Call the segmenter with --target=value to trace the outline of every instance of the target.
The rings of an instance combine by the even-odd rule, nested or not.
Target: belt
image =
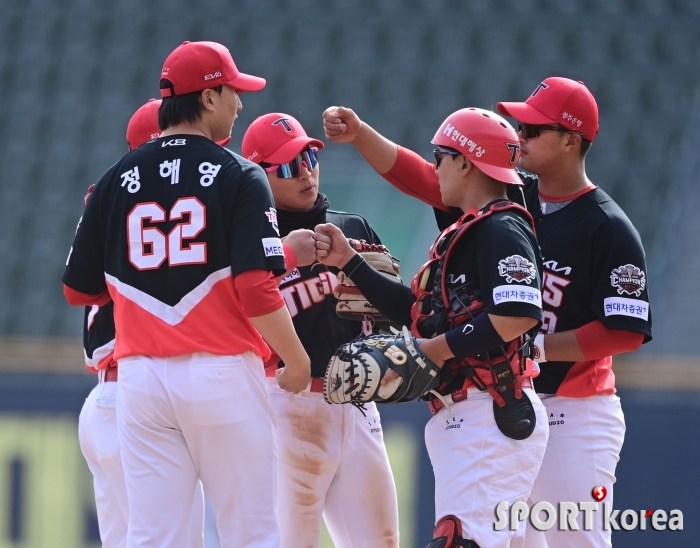
[[[324,383],[324,379],[320,378],[312,378],[311,381],[310,385],[308,389],[311,392],[323,393]]]
[[[446,407],[445,402],[448,406],[451,404],[460,402],[483,392],[473,385],[467,388],[463,388],[456,390],[440,399],[438,398],[426,401],[433,416],[437,415],[440,410]],[[530,378],[524,378],[522,381],[522,388],[531,388],[532,384]]]
[[[109,367],[106,369],[100,370],[99,374],[101,382],[116,382],[118,379],[118,371],[117,367]]]

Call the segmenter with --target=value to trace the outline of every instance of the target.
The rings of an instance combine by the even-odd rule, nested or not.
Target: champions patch
[[[507,302],[520,302],[534,305],[540,308],[542,307],[541,293],[539,289],[532,287],[523,286],[523,287],[503,285],[493,288],[493,301],[495,305]]]
[[[616,288],[619,295],[627,294],[639,297],[646,286],[646,280],[644,271],[637,267],[631,264],[627,264],[612,270],[610,278],[612,287]]]
[[[648,302],[639,300],[620,297],[610,297],[604,299],[604,308],[605,316],[620,315],[634,317],[648,322],[649,306]]]
[[[499,275],[506,278],[507,283],[517,282],[518,283],[523,282],[529,284],[536,276],[536,272],[534,264],[527,259],[519,255],[513,255],[499,261],[498,266]]]
[[[262,238],[262,243],[266,257],[275,256],[284,256],[283,248],[282,243],[280,238]]]

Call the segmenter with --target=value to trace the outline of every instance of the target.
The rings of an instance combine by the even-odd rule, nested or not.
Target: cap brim
[[[266,79],[242,73],[240,73],[226,84],[234,88],[238,91],[255,92],[262,90],[266,84]]]
[[[305,136],[298,136],[286,142],[279,148],[267,157],[260,160],[271,164],[280,164],[288,162],[292,160],[303,150],[309,146],[314,146],[320,149],[325,147],[322,141]]]
[[[515,169],[512,169],[494,166],[477,161],[471,160],[478,169],[490,177],[504,183],[511,184],[521,185],[523,184],[522,180]]]
[[[220,141],[216,141],[216,144],[222,147],[223,147],[229,143],[232,139],[232,137],[230,136]]]
[[[499,102],[497,105],[497,109],[500,114],[511,117],[522,123],[538,125],[544,125],[556,123],[556,121],[546,116],[530,105],[523,102]]]

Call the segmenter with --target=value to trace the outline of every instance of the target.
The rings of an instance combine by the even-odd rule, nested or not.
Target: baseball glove
[[[436,387],[439,381],[439,368],[421,352],[418,345],[419,341],[412,336],[405,325],[400,332],[396,330],[394,335],[375,335],[359,338],[342,346],[331,358],[324,379],[324,397],[328,403],[337,404],[350,403],[362,409],[365,403],[370,402],[392,403],[415,400]],[[399,377],[383,386],[379,383],[389,369],[398,373]]]
[[[370,303],[356,286],[344,273],[340,272],[337,276],[338,283],[334,289],[334,295],[337,300],[336,313],[344,319],[357,320],[364,320],[371,319],[375,322],[385,322],[390,321],[384,316]],[[350,245],[376,270],[388,277],[402,283],[399,273],[398,259],[392,256],[387,248],[382,245],[370,244],[363,240],[348,239]]]

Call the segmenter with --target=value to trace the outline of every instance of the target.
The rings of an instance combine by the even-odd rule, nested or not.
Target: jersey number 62
[[[196,197],[186,197],[178,200],[171,209],[169,215],[169,221],[183,219],[185,214],[190,215],[187,222],[177,224],[167,236],[156,227],[144,227],[144,220],[154,223],[166,221],[166,212],[157,202],[138,203],[127,216],[127,236],[130,263],[139,270],[159,269],[167,257],[169,266],[174,266],[206,263],[207,257],[206,242],[185,244],[184,240],[194,238],[206,227],[206,208]]]

